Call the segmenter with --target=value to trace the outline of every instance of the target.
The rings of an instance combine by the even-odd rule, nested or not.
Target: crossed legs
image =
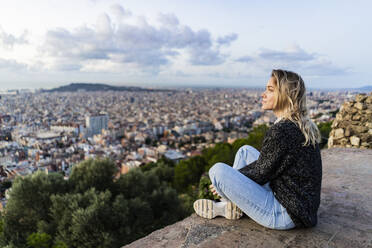
[[[238,171],[242,167],[247,166],[254,161],[258,159],[260,153],[252,146],[245,145],[240,148],[236,154],[233,167],[223,163],[217,163],[210,168],[209,172],[209,176],[215,189],[220,196],[233,202],[247,215],[252,219],[261,225],[269,228],[281,230],[291,229],[295,226],[284,207],[276,199],[268,183],[262,186],[258,184]]]

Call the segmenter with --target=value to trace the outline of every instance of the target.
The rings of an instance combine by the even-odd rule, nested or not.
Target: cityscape
[[[368,31],[372,22],[371,1],[285,1],[175,1],[99,0],[34,1],[16,0],[2,2],[0,10],[0,247],[13,248],[226,247],[274,247],[289,246],[370,247],[372,226],[367,216],[372,216],[371,182],[372,128],[371,35]],[[286,119],[288,113],[293,111],[292,123]],[[293,224],[298,230],[285,232]]]
[[[151,92],[141,91],[110,91],[46,92],[14,91],[2,92],[0,106],[1,135],[0,148],[1,181],[12,180],[16,177],[28,175],[40,170],[47,172],[61,172],[67,180],[71,172],[72,167],[82,161],[90,158],[107,157],[113,160],[117,166],[119,175],[127,173],[131,169],[156,161],[163,156],[176,162],[200,154],[202,150],[220,142],[232,143],[237,139],[246,137],[253,127],[263,124],[272,124],[276,119],[272,111],[262,111],[259,100],[263,89],[229,89],[225,88],[198,89],[183,89]],[[307,93],[309,115],[315,123],[332,121],[343,102],[353,98],[356,93],[344,91],[311,91]],[[6,196],[3,196],[2,203],[6,205]]]

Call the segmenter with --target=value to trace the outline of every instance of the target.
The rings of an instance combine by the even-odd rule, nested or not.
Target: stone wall
[[[372,149],[372,93],[368,94],[363,94],[356,95],[356,99],[345,103],[341,106],[340,110],[332,124],[332,130],[330,133],[328,141],[328,147],[353,147],[365,149]]]

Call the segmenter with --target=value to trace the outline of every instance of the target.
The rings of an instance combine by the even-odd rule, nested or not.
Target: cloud
[[[51,69],[58,71],[76,71],[82,69],[82,65],[80,63],[72,61],[65,59],[57,59],[53,65]]]
[[[305,75],[320,76],[337,76],[349,74],[352,70],[348,67],[339,67],[333,64],[332,62],[328,61],[322,61],[324,62],[320,62],[311,64],[306,64],[301,66],[300,69]]]
[[[17,62],[16,60],[10,59],[4,59],[0,58],[0,70],[9,70],[13,71],[24,70],[28,68],[28,66],[26,64]]]
[[[7,33],[0,27],[0,46],[2,46],[8,49],[12,49],[14,45],[18,45],[27,44],[28,42],[27,38],[28,32],[25,30],[21,35],[17,37],[11,34]]]
[[[239,62],[248,63],[254,61],[253,57],[249,56],[243,56],[239,58],[234,61]]]
[[[261,51],[259,51],[258,56],[263,59],[272,60],[276,60],[289,62],[302,61],[307,61],[315,59],[315,54],[310,54],[306,52],[298,46],[293,46],[295,47],[292,47],[286,51],[279,51],[268,49],[261,49]]]
[[[234,33],[220,37],[217,39],[217,43],[221,45],[229,45],[238,38],[238,35],[235,33]]]
[[[323,76],[342,75],[346,74],[350,72],[350,68],[336,66],[327,58],[316,53],[311,53],[307,52],[299,46],[295,44],[282,51],[264,48],[259,49],[253,56],[242,56],[235,60],[237,62],[244,63],[248,63],[252,66],[263,69],[264,72],[273,68],[281,68],[295,71],[300,72],[305,75],[316,76]]]
[[[227,56],[225,55],[220,54],[218,50],[213,50],[209,49],[205,50],[201,48],[197,48],[199,49],[191,49],[191,53],[190,62],[194,65],[218,65],[224,63]]]
[[[60,61],[71,60],[69,68],[83,69],[85,63],[89,63],[93,60],[108,61],[121,64],[134,64],[149,71],[148,67],[154,67],[151,71],[158,71],[155,67],[160,67],[172,63],[172,59],[179,58],[181,51],[187,54],[188,61],[191,65],[200,66],[216,65],[224,63],[228,56],[220,52],[219,45],[228,45],[238,38],[236,34],[231,34],[218,38],[217,41],[213,40],[211,33],[207,29],[195,30],[186,25],[182,25],[174,14],[160,14],[158,18],[160,25],[156,26],[148,23],[144,17],[138,18],[136,25],[126,19],[130,12],[119,5],[112,5],[111,10],[116,18],[114,22],[109,14],[103,14],[97,18],[96,25],[88,26],[81,26],[72,30],[61,28],[52,29],[47,32],[44,44],[40,48],[42,55],[49,57],[56,63],[55,68],[60,67],[57,65]]]
[[[159,22],[163,24],[164,26],[168,26],[175,27],[179,25],[179,21],[177,17],[173,14],[166,14],[160,13],[158,17]]]
[[[111,6],[110,9],[114,16],[119,19],[131,16],[132,15],[131,11],[130,11],[126,9],[120,5],[119,4],[115,4]]]

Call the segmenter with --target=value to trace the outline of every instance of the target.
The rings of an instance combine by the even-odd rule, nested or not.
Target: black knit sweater
[[[302,146],[305,140],[304,135],[296,124],[289,120],[283,119],[271,126],[265,135],[260,155],[257,160],[245,167],[239,169],[240,172],[261,185],[270,182],[270,186],[277,200],[286,208],[288,213],[296,227],[311,227],[317,225],[317,213],[320,203],[320,198],[322,174],[322,164],[320,152],[318,144],[314,148],[312,145]]]

